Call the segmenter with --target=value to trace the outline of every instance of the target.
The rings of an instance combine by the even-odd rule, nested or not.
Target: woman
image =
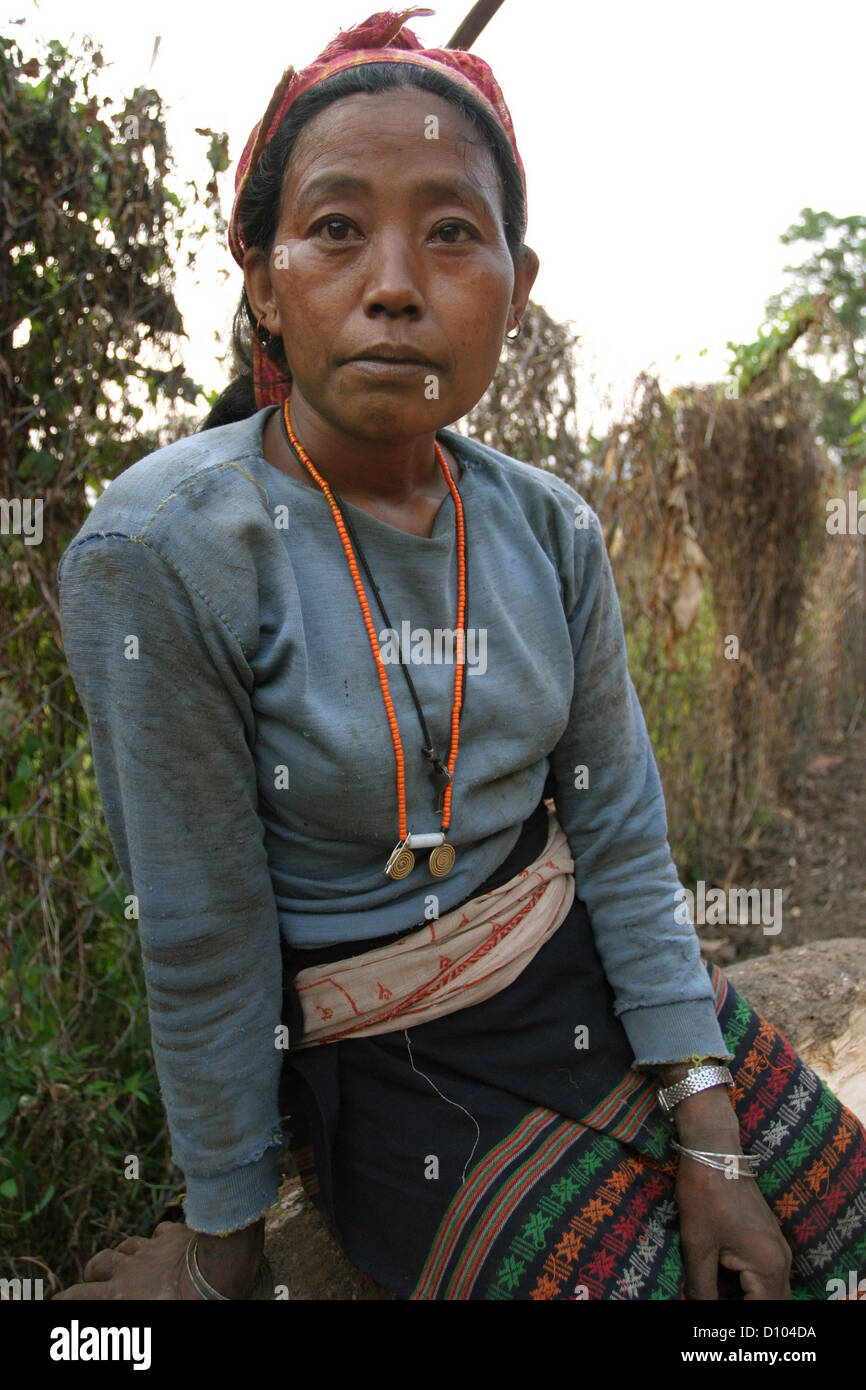
[[[681,921],[659,778],[627,666],[618,604],[597,518],[566,483],[445,429],[475,405],[493,378],[505,335],[518,332],[539,263],[524,241],[526,190],[510,117],[488,66],[469,53],[424,49],[405,23],[410,11],[379,14],[339,36],[307,70],[284,75],[240,162],[230,240],[246,283],[235,334],[252,334],[252,366],[219,399],[201,433],[144,458],[113,482],[64,556],[59,573],[66,652],[89,719],[97,777],[114,845],[137,904],[155,1058],[176,1158],[186,1177],[186,1220],[97,1255],[65,1298],[250,1298],[262,1282],[263,1215],[276,1196],[279,1096],[288,1101],[295,1150],[310,1187],[352,1261],[401,1298],[715,1298],[729,1270],[746,1298],[816,1297],[864,1254],[866,1134],[724,977],[701,966],[694,927]]]

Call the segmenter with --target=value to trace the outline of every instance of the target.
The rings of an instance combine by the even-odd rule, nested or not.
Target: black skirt
[[[586,907],[577,897],[565,919],[516,980],[490,999],[412,1028],[287,1053],[280,1100],[303,1183],[353,1264],[400,1298],[468,1299],[681,1298],[684,1282],[673,1190],[678,1155],[669,1146],[676,1133],[655,1104],[655,1083],[632,1067],[634,1057],[599,960]],[[827,1298],[826,1281],[866,1264],[866,1132],[768,1023],[753,1011],[716,967],[708,967],[737,1085],[732,1094],[745,1150],[762,1155],[760,1185],[795,1253],[792,1287],[795,1297]],[[297,1037],[303,1023],[293,977],[306,966],[363,953],[406,935],[407,929],[376,940],[315,950],[284,949],[284,1020]],[[508,858],[472,896],[497,888],[535,859],[545,844],[548,811],[541,801]],[[827,1221],[824,1198],[832,1181],[837,1222]]]

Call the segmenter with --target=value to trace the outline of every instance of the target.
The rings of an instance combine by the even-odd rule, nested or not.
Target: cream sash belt
[[[515,980],[566,917],[575,897],[574,865],[567,839],[553,811],[548,811],[548,833],[545,846],[536,860],[503,885],[477,897],[396,942],[355,957],[302,969],[294,979],[304,1018],[304,1035],[296,1045],[302,1048],[346,1038],[375,1035],[430,1021],[491,997]]]

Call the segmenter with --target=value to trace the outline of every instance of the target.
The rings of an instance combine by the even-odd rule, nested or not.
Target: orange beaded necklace
[[[444,840],[450,821],[453,780],[459,745],[459,721],[462,704],[465,667],[466,559],[465,528],[462,501],[438,442],[434,441],[436,457],[452,495],[455,507],[458,549],[458,611],[457,615],[455,677],[451,719],[451,741],[447,768],[441,767],[440,802],[442,814],[441,831],[428,834],[411,834],[408,829],[406,806],[404,752],[381,652],[344,517],[331,488],[317,470],[294,434],[291,421],[290,400],[285,398],[283,416],[288,438],[297,455],[327,498],[346,556],[362,612],[384,699],[396,759],[399,839],[387,862],[384,872],[394,879],[401,879],[410,873],[415,863],[414,848],[431,848],[429,867],[434,876],[441,877],[450,872],[455,860],[454,846]],[[404,664],[404,670],[420,715],[420,708]],[[422,751],[437,763],[431,748]]]

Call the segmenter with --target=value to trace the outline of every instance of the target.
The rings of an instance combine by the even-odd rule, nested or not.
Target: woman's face
[[[315,117],[300,133],[285,180],[274,245],[269,259],[252,247],[244,262],[250,304],[269,331],[282,336],[293,380],[292,393],[332,426],[356,438],[405,439],[433,431],[460,418],[480,399],[496,371],[504,335],[523,313],[539,263],[528,247],[515,267],[504,236],[501,186],[493,154],[461,114],[446,100],[414,90],[341,98]]]

